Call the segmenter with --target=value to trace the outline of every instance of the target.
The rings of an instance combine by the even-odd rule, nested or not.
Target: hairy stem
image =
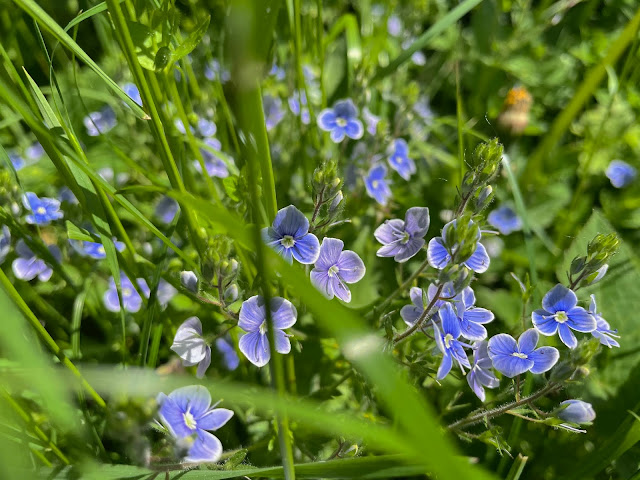
[[[444,284],[440,284],[437,290],[429,304],[423,311],[421,315],[418,319],[414,324],[414,325],[408,328],[402,333],[396,336],[393,341],[394,345],[396,345],[411,335],[420,328],[420,331],[428,319],[430,319],[433,314],[430,313],[436,302],[440,299],[440,295],[444,287]]]

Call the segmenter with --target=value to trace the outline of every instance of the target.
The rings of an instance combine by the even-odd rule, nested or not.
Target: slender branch
[[[411,335],[417,330],[422,328],[428,319],[430,319],[433,314],[430,313],[436,302],[440,299],[440,295],[444,287],[444,284],[440,284],[437,290],[429,304],[423,311],[419,318],[412,326],[408,328],[402,333],[396,336],[393,341],[394,345],[398,344],[400,342]]]
[[[560,390],[563,386],[561,384],[550,382],[546,386],[534,393],[517,401],[511,402],[500,407],[490,410],[483,410],[477,413],[473,413],[466,417],[451,424],[447,428],[450,430],[456,430],[479,423],[486,419],[494,418],[510,411],[520,406],[529,404],[535,400],[553,392]]]

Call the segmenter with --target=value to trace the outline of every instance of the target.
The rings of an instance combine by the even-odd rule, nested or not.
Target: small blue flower
[[[387,30],[390,35],[395,37],[400,36],[402,32],[403,26],[401,19],[397,15],[393,14],[388,17],[387,23]]]
[[[198,385],[179,388],[168,395],[159,394],[157,400],[160,406],[159,415],[162,422],[178,441],[178,445],[187,450],[185,462],[216,462],[221,456],[223,449],[220,439],[208,432],[217,430],[226,424],[233,416],[233,411],[227,409],[211,407],[211,397],[209,392],[205,387]]]
[[[140,106],[142,107],[142,102],[139,90],[135,84],[130,82],[123,85],[123,91],[136,103]]]
[[[499,334],[492,337],[488,343],[488,352],[493,364],[494,368],[510,378],[511,378],[529,371],[535,374],[543,373],[549,370],[555,365],[559,358],[559,353],[557,349],[544,346],[536,349],[539,338],[538,332],[534,329],[528,329],[519,338],[518,342],[511,336],[507,334]]]
[[[216,124],[212,121],[205,118],[199,117],[197,124],[198,132],[204,137],[213,137],[216,133],[217,129]]]
[[[418,115],[424,121],[425,125],[430,125],[433,123],[433,119],[435,115],[433,111],[430,106],[429,97],[423,96],[414,104],[413,109]]]
[[[343,241],[338,239],[325,237],[320,248],[320,252],[310,276],[312,284],[322,292],[327,298],[332,299],[335,295],[341,300],[345,302],[351,302],[351,292],[346,284],[352,284],[357,282],[362,279],[366,271],[364,264],[358,254],[349,250],[343,250],[344,245]]]
[[[251,363],[259,367],[266,365],[270,359],[270,351],[268,335],[267,318],[264,297],[256,295],[243,302],[239,315],[238,326],[246,332],[239,340],[239,348]],[[292,348],[287,334],[283,330],[289,328],[297,322],[297,312],[292,303],[282,297],[275,297],[271,299],[270,308],[271,319],[273,323],[275,343],[275,349],[278,353],[288,354]]]
[[[269,75],[274,76],[275,76],[276,80],[280,81],[284,79],[286,75],[286,73],[284,69],[280,67],[274,62],[269,72]]]
[[[422,51],[418,50],[411,55],[411,60],[415,65],[420,66],[424,66],[426,63],[426,57]],[[415,38],[407,38],[402,44],[402,48],[406,50],[415,42]]]
[[[11,235],[10,231],[7,226],[3,225],[0,234],[0,264],[2,264],[6,258],[10,251],[11,245]]]
[[[606,175],[609,179],[615,188],[623,188],[629,185],[637,176],[637,169],[625,162],[620,160],[612,160],[610,163],[606,171]]]
[[[121,287],[122,301],[125,311],[132,313],[139,311],[142,305],[142,299],[134,287],[130,279],[121,272]],[[120,307],[116,285],[112,276],[109,281],[109,288],[105,293],[103,297],[104,304],[107,309],[112,312],[120,312]],[[144,279],[138,277],[137,283],[143,294],[148,298],[150,293],[149,287]]]
[[[23,157],[18,154],[14,152],[9,152],[8,156],[15,170],[18,171],[25,167],[26,163]]]
[[[63,213],[59,210],[61,202],[56,199],[44,197],[40,198],[33,192],[27,192],[23,197],[24,207],[33,212],[25,217],[26,222],[30,224],[43,225],[47,225],[52,221],[60,219],[63,217]]]
[[[174,121],[174,125],[178,131],[182,134],[186,134],[186,128],[182,119],[178,118],[177,117]],[[189,130],[193,133],[194,129],[191,125],[187,125],[189,126]]]
[[[333,107],[325,109],[319,114],[317,121],[319,127],[323,130],[329,132],[331,140],[335,143],[341,142],[346,136],[352,139],[359,139],[363,136],[364,130],[362,122],[358,118],[358,111],[351,99],[347,99],[336,102]]]
[[[470,287],[466,287],[456,299],[458,301],[454,303],[456,312],[460,323],[461,335],[470,340],[484,340],[487,336],[487,332],[483,324],[489,323],[494,320],[494,314],[485,308],[475,307],[475,295],[473,291]]]
[[[90,112],[89,115],[84,117],[83,122],[89,136],[95,137],[110,131],[117,123],[115,113],[110,106],[105,106],[102,110],[98,111]]]
[[[399,219],[387,220],[375,230],[374,235],[378,242],[384,245],[377,252],[377,256],[382,257],[394,257],[395,261],[401,263],[408,260],[418,253],[425,243],[424,237],[428,230],[430,224],[429,209],[425,207],[413,207],[407,210],[404,221]]]
[[[208,148],[201,148],[200,151],[203,157],[207,174],[211,177],[225,178],[229,176],[229,170],[227,164],[209,149],[210,148],[219,152],[221,149],[221,144],[216,138],[209,138],[204,141]],[[194,160],[193,164],[195,169],[200,173],[202,173],[202,168],[198,160]]]
[[[445,268],[451,261],[459,247],[458,245],[449,246],[444,242],[449,228],[455,228],[457,220],[455,219],[443,226],[442,237],[435,237],[430,240],[427,251],[429,262],[434,268],[441,270]],[[479,241],[482,233],[478,232],[475,251],[472,255],[460,263],[473,271],[477,273],[484,273],[489,267],[490,259],[485,248]]]
[[[179,205],[177,201],[170,197],[164,196],[159,202],[156,207],[155,212],[156,216],[164,223],[167,224],[171,223],[174,219],[179,210]]]
[[[41,282],[46,282],[51,278],[53,271],[51,267],[43,260],[37,257],[35,253],[30,249],[21,238],[17,243],[15,251],[18,256],[12,263],[12,269],[15,276],[19,279],[29,281],[37,277]],[[62,257],[60,250],[56,245],[49,245],[48,248],[56,261],[60,262]]]
[[[375,135],[377,132],[377,126],[381,119],[370,111],[368,107],[363,107],[363,117],[367,125],[367,132],[371,135]]]
[[[198,317],[193,316],[184,321],[177,330],[173,343],[170,348],[181,358],[184,366],[187,367],[198,365],[196,376],[199,378],[203,378],[206,371],[210,365],[211,361],[211,349],[202,335],[202,326]]]
[[[556,416],[561,419],[569,422],[578,424],[591,423],[596,418],[596,414],[591,404],[577,399],[572,399],[570,400],[566,400],[560,403],[560,409]]]
[[[447,303],[439,310],[442,330],[434,323],[434,332],[436,343],[439,349],[443,354],[443,358],[437,373],[437,379],[441,380],[445,378],[451,370],[454,359],[458,364],[464,374],[464,367],[471,368],[468,358],[464,350],[464,346],[471,347],[457,340],[461,335],[460,324],[455,311],[451,304]]]
[[[488,223],[499,230],[501,234],[507,235],[515,231],[521,230],[523,225],[521,220],[514,210],[507,206],[504,205],[494,210],[488,215]]]
[[[226,69],[223,68],[217,60],[213,59],[206,65],[204,73],[206,78],[211,81],[218,80],[222,83],[225,83],[230,80],[230,72]]]
[[[310,115],[309,110],[307,106],[307,100],[306,93],[303,91],[299,92],[295,91],[291,97],[289,97],[288,101],[289,107],[292,113],[297,116],[301,116],[301,120],[304,125],[308,125],[310,122]]]
[[[561,284],[557,285],[547,293],[542,300],[542,308],[532,312],[532,319],[534,327],[542,334],[548,336],[555,335],[558,331],[561,341],[568,347],[574,349],[577,345],[577,340],[572,330],[587,333],[595,331],[597,327],[597,322],[593,315],[581,307],[577,306],[577,297],[574,292]]]
[[[472,367],[466,376],[469,386],[481,401],[485,402],[485,392],[484,387],[491,388],[495,388],[499,385],[499,381],[492,370],[493,364],[488,353],[488,342],[484,340],[479,342],[475,342],[473,346],[474,352],[474,359]]]
[[[381,164],[378,164],[371,167],[364,179],[366,190],[369,196],[375,199],[381,205],[386,205],[388,198],[390,198],[392,194],[386,178],[387,170],[385,166]]]
[[[215,342],[216,347],[218,351],[222,354],[223,358],[223,362],[226,369],[230,371],[234,371],[239,365],[239,358],[235,350],[228,340],[223,338],[217,338]]]
[[[318,258],[320,247],[318,238],[313,234],[309,232],[309,221],[293,204],[278,211],[272,226],[268,227],[262,229],[262,237],[266,244],[273,248],[276,252],[285,258],[287,262],[292,263],[292,258],[303,264],[313,264]]]
[[[410,292],[410,297],[412,304],[403,306],[400,312],[402,318],[408,326],[413,326],[423,313],[427,305],[431,303],[438,289],[436,285],[430,284],[427,291],[426,305],[422,289],[417,287],[411,287]],[[459,295],[455,295],[452,282],[447,282],[444,286],[440,296],[448,299],[454,305],[461,300]],[[436,311],[442,307],[446,302],[445,300],[436,300],[434,307]],[[432,317],[433,322],[439,321],[439,317]]]
[[[267,130],[270,131],[276,127],[280,122],[283,118],[285,113],[282,107],[282,100],[278,97],[274,97],[270,95],[265,95],[263,98],[263,105],[265,118],[265,122]]]
[[[596,329],[591,332],[593,336],[599,339],[601,344],[610,348],[613,347],[620,347],[619,342],[615,339],[620,337],[617,334],[617,330],[612,330],[608,322],[597,311],[595,295],[590,296],[591,300],[589,309],[589,313],[596,319]]]
[[[102,259],[106,258],[106,253],[104,247],[102,243],[97,242],[83,241],[83,250],[85,254],[92,258],[97,259]],[[115,246],[118,251],[122,252],[125,248],[124,243],[118,241],[114,241]]]
[[[414,161],[408,155],[408,147],[407,142],[403,139],[399,138],[394,140],[390,148],[390,153],[388,159],[389,165],[400,174],[400,176],[406,180],[409,180],[412,174],[416,173],[416,166]]]
[[[32,162],[36,162],[41,159],[45,152],[45,151],[41,144],[37,140],[26,149],[25,153],[28,159]]]

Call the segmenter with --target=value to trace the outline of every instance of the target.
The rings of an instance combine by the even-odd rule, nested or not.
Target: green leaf
[[[95,242],[96,240],[91,234],[90,232],[86,230],[75,225],[67,220],[65,223],[69,239],[74,240],[82,241]]]
[[[127,20],[127,25],[129,29],[139,63],[144,68],[148,70],[155,71],[155,60],[162,41],[162,34],[159,30],[154,30],[140,23]]]
[[[208,28],[211,18],[209,15],[204,19],[202,20],[196,29],[188,36],[186,40],[177,47],[171,54],[171,64],[175,63],[192,52],[202,40]]]

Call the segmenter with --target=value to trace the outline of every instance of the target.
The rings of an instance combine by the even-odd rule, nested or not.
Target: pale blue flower
[[[413,207],[407,210],[404,221],[399,219],[387,220],[375,230],[374,235],[377,240],[383,245],[377,252],[377,256],[382,257],[394,257],[395,261],[402,263],[408,260],[418,253],[425,243],[424,237],[428,230],[430,224],[429,209],[425,207]]]
[[[134,287],[130,279],[123,273],[121,273],[121,289],[122,301],[125,311],[132,313],[139,312],[143,302],[141,297]],[[114,280],[112,276],[109,280],[109,288],[104,294],[103,299],[106,309],[112,312],[120,312],[117,288]],[[149,287],[143,278],[138,278],[137,281],[138,286],[147,299],[150,293]]]
[[[159,202],[156,207],[155,212],[156,216],[165,224],[171,223],[174,219],[179,210],[179,205],[177,201],[170,197],[164,196]]]
[[[226,369],[230,371],[234,371],[239,365],[239,358],[235,350],[231,344],[227,339],[223,338],[217,338],[215,342],[216,347],[218,351],[222,354],[223,359],[223,363]]]
[[[458,244],[452,245],[447,245],[446,241],[448,229],[456,227],[457,220],[455,219],[443,226],[442,237],[435,237],[430,240],[427,251],[429,262],[434,268],[441,270],[448,266],[460,247]],[[478,230],[475,249],[471,256],[465,259],[456,259],[458,262],[477,273],[484,273],[489,267],[490,259],[485,248],[480,241],[481,234]]]
[[[288,263],[292,263],[292,258],[303,264],[312,264],[317,260],[320,249],[319,240],[315,235],[309,232],[309,221],[293,204],[278,211],[273,223],[271,227],[262,228],[262,237],[265,243],[286,259]]]
[[[504,205],[494,210],[489,214],[487,219],[490,225],[498,229],[502,234],[507,235],[515,231],[521,230],[523,225],[521,220],[514,210],[507,206]]]
[[[557,362],[560,354],[556,348],[544,346],[536,349],[539,338],[538,332],[534,329],[529,329],[520,336],[518,342],[508,334],[499,334],[492,337],[488,343],[488,353],[496,370],[511,378],[529,371],[535,374],[543,373],[551,369]]]
[[[198,365],[196,376],[199,378],[203,378],[206,371],[210,365],[211,361],[211,349],[204,338],[202,332],[202,326],[198,317],[193,316],[184,321],[177,330],[173,343],[170,348],[181,358],[184,366],[189,367]]]
[[[349,250],[343,250],[344,244],[342,240],[327,237],[323,239],[318,258],[310,275],[312,284],[322,292],[327,298],[331,299],[335,296],[345,302],[351,302],[351,292],[347,285],[355,283],[362,279],[366,271],[364,264],[358,254]]]
[[[591,404],[577,399],[572,399],[570,400],[566,400],[560,403],[560,409],[556,416],[561,419],[569,422],[578,424],[591,423],[596,418],[596,414]]]
[[[319,127],[323,130],[329,132],[331,140],[335,143],[339,143],[346,137],[353,139],[359,139],[363,136],[364,130],[362,123],[358,118],[358,111],[351,99],[347,99],[336,102],[332,108],[327,108],[320,112],[317,121]]]
[[[44,197],[40,198],[33,192],[27,192],[23,197],[23,203],[24,207],[33,212],[25,217],[26,222],[30,224],[43,225],[47,225],[51,222],[63,218],[63,213],[60,209],[60,201],[56,199]]]
[[[394,140],[389,150],[389,154],[388,161],[390,166],[399,173],[402,178],[409,180],[412,174],[416,173],[416,166],[414,160],[409,157],[409,154],[407,142],[402,137]]]
[[[282,107],[282,100],[278,97],[274,97],[270,95],[264,95],[263,98],[263,105],[265,118],[265,122],[267,131],[271,131],[278,125],[283,118],[285,113]]]
[[[590,296],[591,300],[589,309],[589,313],[596,319],[596,329],[591,332],[593,336],[599,339],[601,344],[610,348],[613,347],[620,347],[620,343],[615,339],[620,337],[617,334],[617,330],[612,330],[609,324],[601,315],[597,310],[595,295]]]
[[[377,126],[381,119],[379,116],[377,116],[370,111],[368,107],[363,107],[363,117],[367,125],[367,132],[371,135],[375,135],[377,132]]]
[[[634,181],[637,175],[637,169],[625,162],[620,160],[612,160],[610,163],[606,171],[606,175],[609,179],[615,188],[624,188]]]
[[[369,196],[375,199],[380,204],[384,206],[392,195],[392,193],[388,185],[388,182],[386,178],[387,170],[383,164],[378,164],[371,167],[364,179],[366,190]]]
[[[32,162],[36,162],[41,159],[45,152],[45,151],[41,144],[37,141],[35,141],[26,149],[25,153],[28,159]]]
[[[84,117],[83,122],[89,136],[95,137],[110,131],[117,123],[115,113],[110,106],[105,106],[102,110],[98,111],[90,112],[89,115]]]
[[[12,269],[16,278],[27,281],[32,280],[37,277],[41,282],[46,282],[51,278],[53,271],[51,267],[43,260],[37,257],[34,253],[21,238],[16,245],[15,251],[18,256],[12,263]],[[60,250],[56,245],[52,244],[47,247],[49,251],[57,262],[61,262],[62,256]]]
[[[205,78],[211,81],[218,80],[222,83],[225,83],[229,81],[231,76],[229,71],[221,66],[221,65],[216,59],[212,59],[205,68],[204,72]]]
[[[441,380],[445,378],[451,370],[454,359],[458,364],[464,374],[464,367],[470,369],[471,367],[466,353],[464,347],[471,347],[463,343],[458,340],[461,334],[460,325],[454,309],[451,304],[447,303],[439,310],[441,329],[434,322],[433,326],[436,343],[439,349],[443,354],[443,358],[437,373],[437,379]]]
[[[102,243],[97,242],[83,241],[83,252],[88,256],[95,259],[102,259],[106,258],[106,253],[104,247]],[[122,252],[125,248],[124,243],[118,241],[114,241],[115,246],[118,251]]]
[[[488,342],[484,340],[479,342],[475,342],[473,346],[474,352],[474,358],[472,368],[466,375],[467,381],[470,387],[479,399],[484,402],[485,400],[485,392],[484,388],[495,388],[499,386],[499,381],[492,370],[493,364],[488,353]]]

